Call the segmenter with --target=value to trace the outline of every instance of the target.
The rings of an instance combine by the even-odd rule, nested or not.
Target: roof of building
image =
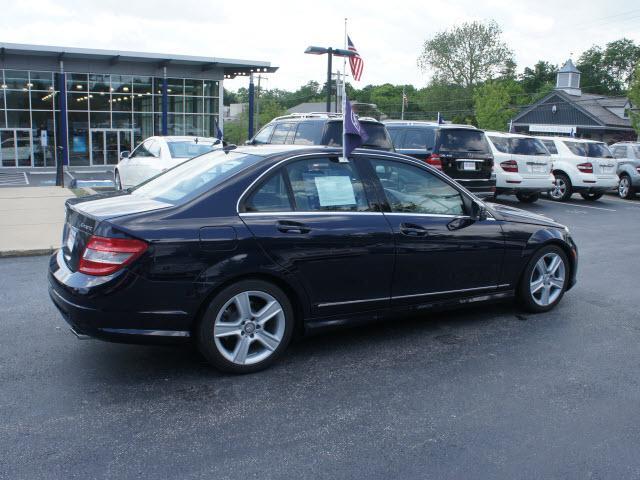
[[[580,72],[576,67],[572,61],[571,59],[568,59],[558,73],[580,73]]]
[[[161,65],[181,65],[201,68],[203,70],[214,68],[223,68],[225,76],[230,78],[243,75],[248,75],[252,72],[275,72],[279,67],[272,67],[270,62],[253,60],[236,59],[217,57],[208,57],[170,54],[112,50],[21,44],[0,42],[0,62],[4,62],[5,58],[12,55],[30,55],[40,57],[50,57],[60,60],[70,59],[106,61],[113,64],[123,61],[141,63],[151,63]]]

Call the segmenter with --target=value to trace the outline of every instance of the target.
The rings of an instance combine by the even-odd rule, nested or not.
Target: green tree
[[[438,81],[469,87],[508,71],[513,62],[513,54],[501,37],[502,31],[499,25],[493,20],[486,23],[476,21],[459,25],[448,30],[437,33],[432,39],[425,41],[422,52],[418,58],[418,65],[424,72],[433,69],[435,73],[434,78]]]
[[[517,104],[523,93],[522,86],[518,83],[511,80],[505,81],[489,81],[480,86],[475,89],[474,94],[475,113],[479,127],[483,129],[498,130],[506,130],[510,119],[517,113]]]
[[[629,113],[632,125],[640,139],[640,62],[636,67],[630,87],[628,92],[628,96],[633,108]]]
[[[584,52],[579,58],[577,66],[581,73],[581,83],[586,91],[594,93],[614,95],[622,95],[629,88],[635,66],[640,62],[640,46],[636,45],[632,40],[624,38],[609,43],[603,48],[599,46],[594,46]]]
[[[525,67],[523,72],[520,76],[521,84],[525,93],[531,94],[534,96],[546,95],[554,87],[558,68],[554,65],[546,61],[540,60],[532,68],[528,67]]]

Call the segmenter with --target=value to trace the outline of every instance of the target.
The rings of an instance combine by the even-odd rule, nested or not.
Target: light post
[[[332,75],[332,56],[345,57],[349,57],[356,56],[356,53],[348,50],[330,47],[326,48],[324,47],[308,46],[304,53],[307,54],[320,55],[327,54],[328,58],[327,71],[327,88],[326,111],[330,113],[331,107],[331,97]]]

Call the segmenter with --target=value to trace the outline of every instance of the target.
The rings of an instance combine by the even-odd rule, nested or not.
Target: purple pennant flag
[[[343,115],[343,157],[346,159],[354,149],[364,144],[368,138],[367,134],[357,118],[357,115],[353,112],[351,103],[346,96],[346,91],[344,92]]]

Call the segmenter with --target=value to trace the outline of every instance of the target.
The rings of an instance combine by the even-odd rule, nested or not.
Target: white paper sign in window
[[[320,206],[325,207],[343,205],[356,205],[354,189],[349,176],[320,176],[314,178],[317,190]]]

